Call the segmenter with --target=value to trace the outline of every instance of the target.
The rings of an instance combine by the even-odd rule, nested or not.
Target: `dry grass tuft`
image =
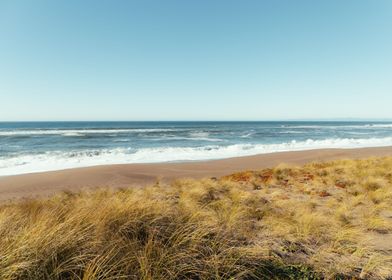
[[[274,169],[242,172],[218,179],[192,180],[180,180],[168,186],[157,184],[143,189],[101,190],[78,193],[63,193],[48,199],[14,202],[0,206],[0,279],[286,279],[391,279],[392,272],[392,158],[373,158],[365,160],[348,160],[310,164],[300,167],[279,166]]]

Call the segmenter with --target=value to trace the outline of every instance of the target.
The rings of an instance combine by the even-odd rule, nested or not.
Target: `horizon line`
[[[274,119],[252,120],[221,120],[223,119],[217,120],[212,119],[210,120],[175,120],[171,119],[167,120],[106,120],[46,120],[0,120],[0,123],[23,123],[46,122],[281,122],[285,121],[290,122],[290,121],[295,122],[308,121],[313,122],[311,121],[318,122],[328,122],[334,121],[338,122],[349,121],[355,122],[366,121],[374,121],[379,122],[388,121],[392,121],[392,118],[300,118],[294,119]]]

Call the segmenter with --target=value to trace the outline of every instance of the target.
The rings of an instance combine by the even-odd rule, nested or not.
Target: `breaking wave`
[[[315,125],[309,124],[311,125],[281,125],[280,128],[301,129],[357,129],[386,128],[392,128],[392,124],[387,123],[389,124],[369,124],[351,125],[353,124],[347,125]]]
[[[133,129],[128,129],[49,129],[45,130],[41,129],[33,130],[24,130],[0,131],[0,136],[18,136],[41,135],[52,135],[73,136],[82,136],[88,134],[102,134],[125,133],[142,133],[161,132],[165,132],[180,131],[180,129],[161,128],[143,129]]]
[[[283,143],[271,144],[244,144],[222,145],[211,145],[196,147],[168,147],[146,148],[135,149],[129,148],[116,148],[96,150],[88,150],[68,152],[60,151],[48,152],[36,155],[30,154],[8,157],[0,157],[0,175],[8,175],[73,168],[108,164],[162,162],[218,159],[268,153],[276,152],[306,150],[324,148],[351,148],[388,146],[392,145],[392,137],[386,137],[384,138],[369,138],[365,139],[343,138],[335,138],[320,140],[292,141]]]

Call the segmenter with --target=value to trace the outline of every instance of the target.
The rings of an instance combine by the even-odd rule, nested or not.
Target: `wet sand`
[[[325,149],[302,151],[273,153],[217,160],[194,162],[170,163],[144,164],[128,164],[108,165],[35,173],[0,177],[0,201],[50,195],[63,191],[77,191],[83,189],[106,187],[118,188],[131,187],[142,187],[154,183],[158,180],[167,183],[179,178],[193,178],[218,177],[245,170],[255,170],[269,167],[273,167],[282,163],[293,165],[300,165],[315,161],[324,161],[348,158],[352,159],[379,156],[392,156],[392,146],[390,147],[362,148],[358,149]]]

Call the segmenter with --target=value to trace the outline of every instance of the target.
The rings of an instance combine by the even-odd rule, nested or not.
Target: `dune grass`
[[[35,199],[8,203],[0,206],[0,279],[357,279],[387,279],[392,276],[392,158],[373,158],[364,160],[344,160],[332,162],[308,164],[302,167],[279,166],[272,169],[243,172],[217,179],[193,180],[179,180],[168,186],[157,184],[149,187],[116,190],[106,189],[76,193],[63,193],[47,199]]]

